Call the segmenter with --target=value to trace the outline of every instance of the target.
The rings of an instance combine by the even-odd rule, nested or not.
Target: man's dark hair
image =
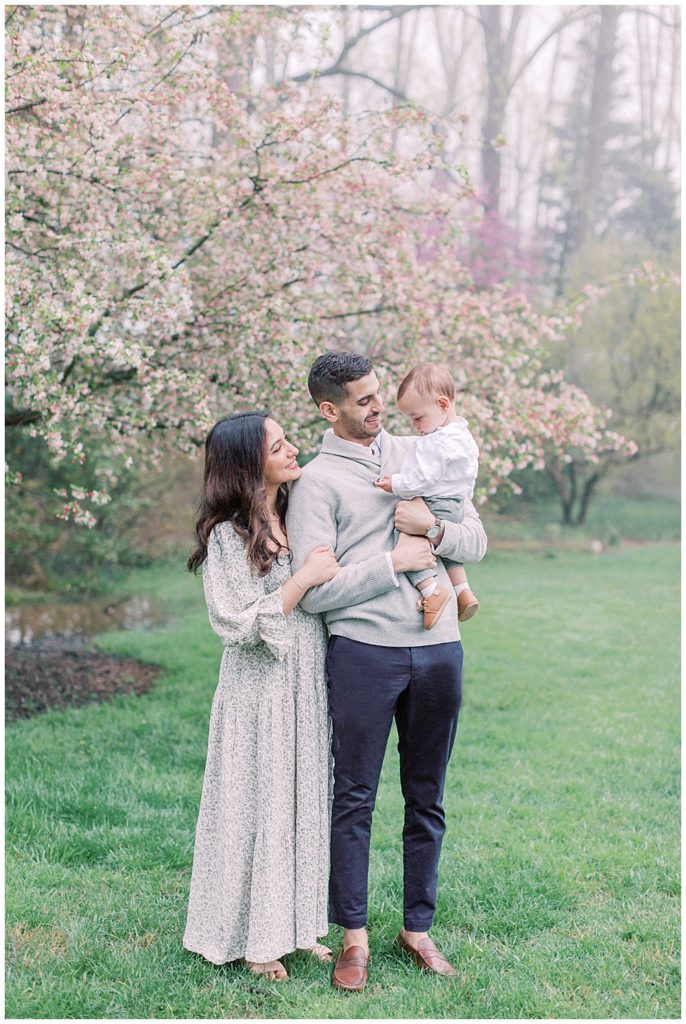
[[[357,380],[373,372],[373,363],[369,358],[361,354],[345,351],[331,350],[319,356],[311,367],[308,379],[308,389],[317,406],[326,401],[337,404],[346,398],[346,384]]]

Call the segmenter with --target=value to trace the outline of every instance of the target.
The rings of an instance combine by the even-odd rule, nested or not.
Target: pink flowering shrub
[[[8,423],[41,439],[54,459],[93,465],[93,486],[57,494],[57,514],[91,526],[117,468],[158,459],[167,448],[193,451],[217,417],[234,409],[268,405],[307,452],[317,446],[322,427],[305,389],[306,374],[313,357],[328,347],[364,348],[377,362],[392,398],[397,378],[418,358],[446,361],[462,384],[461,407],[482,447],[482,494],[493,493],[516,468],[543,466],[549,457],[597,459],[609,451],[630,455],[632,444],[607,429],[608,414],[546,369],[546,355],[580,314],[543,314],[499,285],[479,290],[456,254],[463,239],[460,197],[472,193],[468,183],[448,194],[428,187],[441,162],[422,112],[406,107],[344,119],[335,103],[310,86],[260,84],[250,61],[264,37],[277,46],[284,18],[304,15],[275,7],[16,7],[10,12],[7,33],[7,255],[6,276]],[[406,156],[390,153],[391,132],[403,129]]]

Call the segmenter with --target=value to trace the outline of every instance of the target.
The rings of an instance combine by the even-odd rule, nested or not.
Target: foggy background
[[[678,5],[465,5],[358,5],[275,8],[270,27],[238,50],[229,35],[207,38],[217,74],[243,95],[255,95],[267,83],[287,82],[306,90],[311,82],[342,101],[342,115],[410,103],[429,112],[433,131],[450,163],[467,168],[475,198],[457,199],[461,184],[446,171],[427,176],[427,187],[456,195],[465,232],[460,259],[468,266],[478,289],[501,283],[526,294],[538,308],[548,308],[645,262],[666,273],[680,268],[680,9]],[[638,457],[610,468],[600,483],[604,493],[677,500],[680,492],[680,315],[678,291],[614,287],[585,314],[583,325],[553,356],[555,366],[588,394],[596,405],[613,409],[612,429],[638,443]],[[149,555],[187,550],[202,471],[201,461],[174,455],[161,473],[131,477],[116,510],[104,513],[100,528],[112,536],[105,546]],[[83,531],[58,524],[40,494],[63,485],[59,470],[20,452],[13,453],[36,484],[9,507],[8,527],[18,552],[9,568],[30,585],[45,585],[47,571],[38,550],[53,549],[60,564],[71,565],[75,548],[83,547],[86,570],[93,564]],[[547,473],[524,471],[519,501],[498,496],[488,503],[487,516],[503,511],[517,518],[530,503],[557,498]],[[211,146],[216,126],[207,115],[186,124],[187,135]],[[28,505],[35,535],[27,574],[25,523]],[[159,509],[165,531],[150,534],[147,513]],[[399,130],[388,141],[400,155],[410,143]],[[214,8],[196,8],[200,24]],[[61,569],[50,576],[60,585]]]

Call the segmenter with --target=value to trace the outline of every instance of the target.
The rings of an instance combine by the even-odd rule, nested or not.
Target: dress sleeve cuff
[[[282,660],[291,648],[294,638],[293,630],[283,611],[281,587],[260,599],[257,623],[259,634],[270,651],[278,660]]]

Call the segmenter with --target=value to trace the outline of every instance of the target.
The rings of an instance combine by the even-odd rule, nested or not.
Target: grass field
[[[492,548],[508,547],[541,549],[547,547],[572,550],[589,550],[592,541],[600,541],[604,547],[618,546],[622,541],[635,542],[679,540],[680,536],[681,510],[679,501],[651,496],[621,497],[600,491],[590,504],[586,523],[582,526],[567,527],[561,523],[561,511],[559,502],[551,498],[534,502],[516,498],[510,499],[507,514],[495,514],[490,505],[485,506],[484,512]]]
[[[11,725],[6,738],[7,1018],[492,1018],[679,1018],[679,549],[675,543],[611,549],[598,557],[584,552],[495,552],[469,574],[483,604],[479,617],[464,627],[465,697],[446,793],[448,821],[434,934],[459,971],[455,981],[421,975],[391,944],[401,922],[401,805],[394,743],[389,744],[375,817],[370,884],[371,981],[364,994],[338,994],[331,988],[328,970],[298,954],[286,959],[292,978],[278,987],[253,978],[241,964],[216,968],[181,947],[210,705],[222,650],[207,623],[199,581],[166,565],[135,574],[130,586],[162,599],[173,621],[155,632],[111,634],[101,639],[102,648],[162,664],[161,682],[149,694],[37,717]]]

